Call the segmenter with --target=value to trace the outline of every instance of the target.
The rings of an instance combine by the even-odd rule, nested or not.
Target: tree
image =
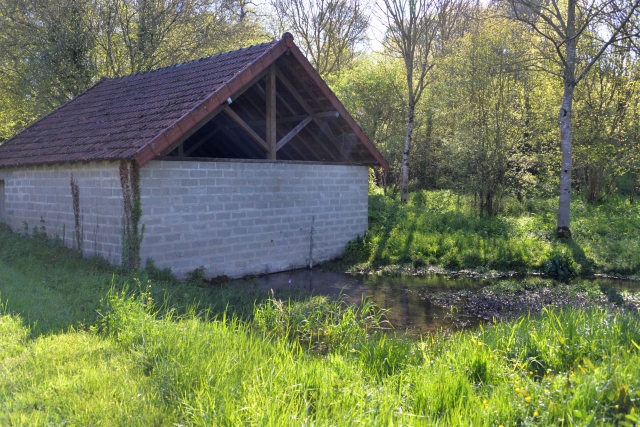
[[[538,35],[538,45],[541,52],[551,47],[556,65],[556,70],[546,69],[562,77],[564,87],[562,103],[559,113],[562,160],[560,175],[560,192],[556,233],[559,238],[571,237],[570,224],[570,203],[573,161],[572,156],[572,114],[575,88],[600,58],[607,52],[616,48],[616,43],[631,36],[626,30],[640,4],[640,0],[545,0],[502,0],[510,17],[526,24]]]
[[[246,0],[0,0],[0,140],[9,138],[35,120],[79,94],[103,76],[114,77],[140,72],[234,49],[268,40],[267,32]]]
[[[397,55],[404,61],[407,77],[406,83],[407,87],[407,124],[402,158],[401,199],[402,203],[406,203],[408,198],[408,187],[410,154],[415,118],[415,109],[428,84],[428,75],[434,66],[437,54],[444,52],[447,45],[455,34],[461,32],[463,18],[468,10],[465,0],[383,0],[383,13],[388,25],[385,46],[389,51]]]
[[[398,89],[403,84],[402,79],[404,74],[402,64],[398,61],[388,61],[384,55],[373,54],[357,59],[352,68],[343,72],[333,80],[332,88],[353,116],[357,118],[359,124],[388,161],[390,166],[389,170],[375,169],[376,179],[386,192],[391,185],[394,191],[399,180],[402,137],[403,129],[404,105]]]
[[[575,119],[576,129],[574,139],[575,169],[579,179],[581,192],[589,203],[599,202],[616,191],[617,179],[629,171],[632,163],[628,161],[630,155],[637,149],[633,146],[635,121],[633,116],[638,97],[638,86],[634,75],[637,67],[635,58],[631,51],[619,49],[618,51],[603,57],[586,77],[576,94],[574,111],[578,113]]]
[[[527,170],[531,167],[531,142],[528,134],[530,109],[527,105],[527,89],[530,78],[527,72],[530,56],[521,27],[503,19],[482,19],[473,24],[468,32],[456,45],[455,51],[442,61],[437,74],[440,78],[431,88],[438,113],[437,121],[447,129],[446,148],[448,154],[449,175],[458,176],[458,182],[465,189],[473,194],[477,210],[484,215],[496,215],[500,209],[502,197],[513,186],[516,191],[521,187]]]
[[[97,18],[94,22],[96,40],[104,59],[102,71],[105,75],[114,76],[147,71],[155,68],[233,49],[266,39],[266,32],[262,31],[246,2],[241,0],[96,0],[94,6],[94,13]]]
[[[3,37],[0,43],[0,54],[3,58],[0,71],[7,84],[4,88],[14,91],[13,96],[37,99],[33,107],[33,114],[40,115],[65,102],[82,92],[92,83],[95,67],[95,59],[92,52],[94,46],[91,34],[87,27],[88,2],[84,0],[64,0],[53,2],[42,0],[5,0],[0,5],[0,15],[3,25]]]
[[[289,31],[293,33],[297,43],[320,75],[324,78],[339,71],[352,61],[361,45],[366,41],[366,32],[369,24],[369,17],[366,11],[366,4],[359,0],[271,0],[271,4],[275,11],[278,21],[278,32]]]

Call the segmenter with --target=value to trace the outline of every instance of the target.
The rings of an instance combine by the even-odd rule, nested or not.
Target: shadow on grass
[[[108,309],[107,300],[110,291],[124,291],[130,293],[146,292],[150,295],[160,315],[166,310],[171,309],[173,313],[180,314],[192,310],[216,318],[225,313],[230,317],[251,318],[255,306],[272,296],[268,291],[259,289],[255,280],[240,280],[214,284],[203,281],[202,275],[194,274],[189,281],[176,279],[169,270],[160,270],[153,268],[141,269],[132,274],[126,274],[100,257],[82,258],[78,252],[64,246],[59,238],[52,238],[38,232],[27,235],[12,232],[6,225],[0,226],[0,307],[12,314],[18,314],[31,329],[32,335],[52,334],[75,328],[83,329],[95,324],[100,318],[100,313]],[[273,297],[296,300],[308,296],[296,291],[289,292],[280,290]]]
[[[580,270],[576,273],[584,275],[592,274],[594,271],[594,264],[593,260],[589,259],[580,245],[571,237],[560,240],[560,243],[567,247],[567,249],[571,252],[573,260],[580,265]]]

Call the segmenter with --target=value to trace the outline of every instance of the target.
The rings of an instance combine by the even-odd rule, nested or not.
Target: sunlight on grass
[[[595,272],[628,275],[638,274],[640,270],[640,208],[636,205],[630,205],[623,197],[612,197],[606,204],[593,206],[578,200],[572,205],[573,238],[565,242],[554,237],[556,207],[552,200],[531,200],[499,217],[479,217],[471,207],[471,199],[446,191],[421,191],[411,194],[410,203],[405,206],[380,194],[369,195],[369,230],[364,237],[354,240],[346,248],[343,264],[355,270],[368,271],[391,265],[408,266],[417,270],[428,267],[435,267],[449,270],[470,269],[481,271],[503,271],[557,273],[558,262],[578,274],[587,274]]]

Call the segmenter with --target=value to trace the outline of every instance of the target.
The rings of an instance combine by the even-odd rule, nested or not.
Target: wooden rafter
[[[269,153],[269,145],[239,116],[228,106],[223,110],[233,120],[244,130],[257,142]]]
[[[281,94],[276,91],[277,100],[290,112],[288,114],[297,115],[297,113],[282,96]],[[287,145],[287,147],[293,147],[294,151],[304,160],[309,160],[309,158],[294,145]],[[301,139],[301,143],[312,156],[318,158],[320,157],[316,156],[307,143],[307,142]],[[266,100],[266,93],[259,83],[254,86],[254,87],[260,94]],[[329,157],[333,157],[333,154],[329,153]],[[307,116],[305,115],[303,118]],[[317,138],[313,137],[317,140]]]
[[[278,78],[285,86],[296,100],[310,116],[314,116],[315,114],[305,99],[301,96],[299,92],[276,65],[276,74]],[[335,138],[329,127],[328,123],[319,117],[314,117],[314,121],[337,149],[345,161],[349,161],[349,155],[335,142]]]
[[[309,123],[314,119],[312,117],[308,116],[286,135],[277,143],[276,150],[279,150],[286,144],[294,137]]]
[[[225,109],[228,105],[224,102],[209,113],[194,126],[190,128],[187,132],[185,132],[167,148],[163,150],[163,153],[168,154],[176,148],[196,132],[218,114]],[[237,92],[232,95],[236,98],[240,96],[263,77],[268,71],[264,70],[255,76],[248,82],[241,87]]]
[[[221,130],[220,125],[213,130],[205,135],[199,140],[191,147],[183,153],[183,157],[187,157],[199,148],[206,142]],[[184,143],[180,145],[183,147]]]

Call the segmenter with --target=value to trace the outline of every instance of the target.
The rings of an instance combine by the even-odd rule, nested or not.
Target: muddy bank
[[[411,264],[394,264],[377,267],[372,267],[368,265],[348,265],[340,260],[323,263],[320,267],[329,271],[360,275],[373,275],[390,277],[411,276],[423,277],[424,276],[441,275],[449,277],[453,279],[461,277],[480,279],[497,279],[520,278],[527,276],[539,277],[557,280],[558,276],[546,274],[538,271],[501,271],[478,269],[468,269],[452,270],[434,266],[417,267]],[[635,281],[640,282],[640,275],[628,275],[630,276],[602,273],[595,273],[588,275],[572,275],[562,279],[566,280],[579,277],[586,278],[597,278],[626,281]]]
[[[533,279],[535,280],[517,281],[509,280],[485,287],[477,291],[466,290],[443,291],[435,293],[426,293],[422,296],[429,304],[453,311],[454,315],[453,327],[464,328],[483,322],[491,322],[507,320],[524,315],[536,315],[546,308],[554,308],[558,309],[569,308],[590,309],[595,307],[606,308],[613,311],[628,311],[637,313],[640,308],[640,292],[633,292],[619,289],[610,285],[591,282],[571,283]]]
[[[320,269],[304,269],[251,278],[245,285],[254,286],[256,292],[272,295],[281,300],[296,299],[311,295],[325,295],[341,299],[350,304],[360,304],[365,298],[387,312],[386,317],[397,332],[417,336],[444,329],[471,328],[483,323],[506,319],[529,313],[538,313],[545,307],[561,307],[569,305],[583,307],[607,306],[620,311],[625,304],[630,308],[639,306],[637,298],[640,293],[640,282],[615,280],[603,278],[575,279],[568,284],[533,276],[522,277],[479,277],[463,273],[454,276],[450,274],[388,276],[371,274],[348,274]],[[226,285],[232,288],[236,286],[233,281]]]

